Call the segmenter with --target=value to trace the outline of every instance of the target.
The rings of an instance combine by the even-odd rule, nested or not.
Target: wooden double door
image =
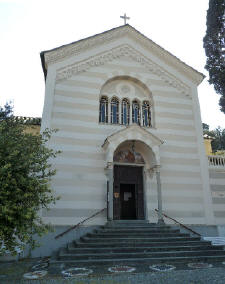
[[[143,219],[145,218],[144,213],[144,205],[143,182],[143,167],[128,166],[124,166],[114,165],[114,181],[113,204],[113,219],[116,220]]]

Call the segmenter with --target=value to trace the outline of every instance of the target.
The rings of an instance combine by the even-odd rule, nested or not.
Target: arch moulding
[[[102,146],[102,147],[106,154],[106,164],[109,165],[113,163],[113,156],[115,151],[120,144],[128,140],[134,140],[143,142],[145,144],[151,149],[155,156],[157,166],[158,165],[160,165],[160,153],[159,148],[162,143],[163,145],[163,141],[156,136],[142,128],[138,125],[134,124],[135,125],[127,126],[125,129],[118,131],[110,136],[106,138]]]

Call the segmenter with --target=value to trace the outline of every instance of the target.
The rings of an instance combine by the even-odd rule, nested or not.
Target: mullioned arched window
[[[102,123],[108,123],[108,98],[106,96],[102,96],[104,97],[101,97],[99,107],[99,122]]]
[[[113,99],[112,97],[111,104],[111,123],[114,124],[118,124],[119,122],[119,103],[118,99],[114,97]]]
[[[151,125],[151,114],[150,105],[148,101],[144,101],[142,105],[142,120],[143,126],[150,127]]]
[[[121,124],[125,125],[129,125],[130,121],[130,105],[128,100],[127,99],[123,99],[122,101],[121,114]]]
[[[140,106],[137,100],[134,100],[132,103],[132,122],[134,123],[138,123],[136,124],[140,125]]]

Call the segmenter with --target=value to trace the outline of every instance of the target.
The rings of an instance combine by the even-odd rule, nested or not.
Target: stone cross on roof
[[[120,18],[124,19],[124,25],[126,25],[126,20],[129,20],[130,18],[131,17],[127,17],[125,12],[124,16],[120,16]]]

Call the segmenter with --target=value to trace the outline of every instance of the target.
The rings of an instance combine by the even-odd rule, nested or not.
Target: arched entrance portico
[[[106,157],[106,173],[108,177],[109,187],[109,195],[108,199],[109,203],[109,219],[124,219],[128,216],[128,219],[145,219],[147,214],[145,199],[146,186],[145,181],[146,175],[151,169],[155,168],[159,169],[160,165],[159,147],[163,142],[156,136],[137,125],[132,125],[115,133],[107,138],[102,146],[105,151]],[[124,199],[128,199],[131,194],[134,196],[127,210],[133,206],[135,208],[135,212],[127,215],[123,206]],[[158,198],[159,203],[161,203],[161,185],[157,186]],[[160,175],[157,173],[157,183],[160,182]],[[132,161],[128,160],[132,157]],[[158,206],[159,210],[162,206]],[[161,213],[160,219],[162,219],[162,215]],[[160,195],[158,191],[160,188]]]

